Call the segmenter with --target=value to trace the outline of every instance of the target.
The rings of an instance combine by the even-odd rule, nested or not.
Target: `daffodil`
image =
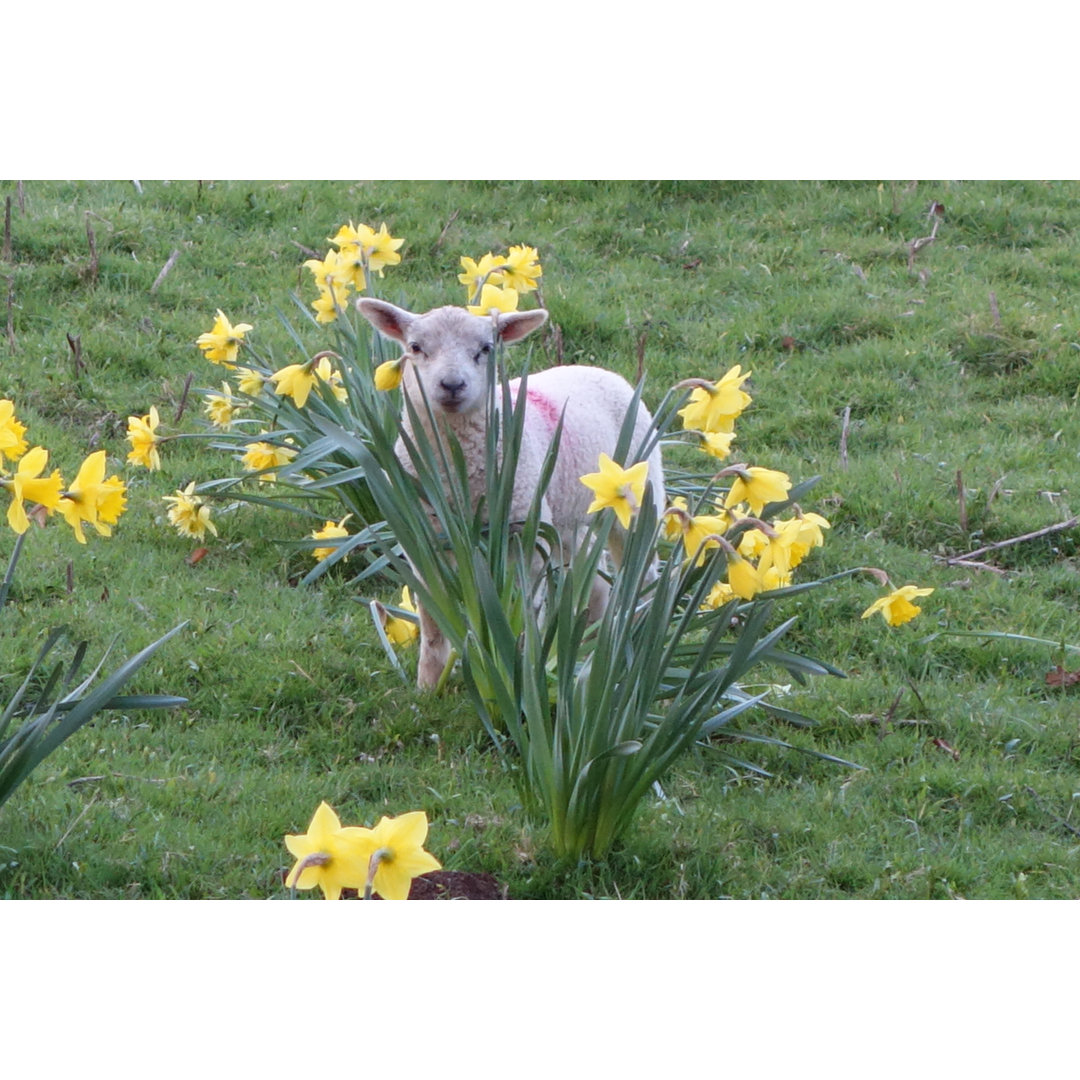
[[[12,461],[18,460],[26,451],[28,445],[24,437],[27,428],[15,418],[13,401],[4,398],[0,403],[0,463],[6,458]]]
[[[291,834],[284,837],[286,848],[298,860],[284,882],[291,889],[309,889],[319,886],[327,900],[338,900],[344,888],[364,889],[367,881],[371,857],[375,850],[375,841],[371,830],[359,827],[342,827],[338,816],[324,800],[316,811],[305,834]]]
[[[485,283],[497,286],[504,284],[504,274],[498,269],[506,263],[505,256],[496,256],[489,252],[481,258],[479,263],[468,257],[463,257],[459,260],[464,272],[458,275],[458,280],[467,287],[469,299],[473,298]]]
[[[538,286],[536,281],[543,275],[536,248],[523,245],[510,246],[502,271],[503,284],[514,289],[520,294],[535,290]]]
[[[689,403],[677,413],[683,418],[684,429],[708,432],[730,433],[733,429],[734,421],[753,399],[741,388],[752,372],[742,373],[740,365],[735,365],[712,386],[695,386],[691,394]]]
[[[319,297],[310,305],[316,310],[316,322],[325,324],[336,320],[339,310],[344,310],[348,300],[348,290],[347,286],[335,283],[332,287],[321,289]]]
[[[796,518],[773,521],[773,526],[787,544],[790,552],[790,564],[793,568],[798,565],[812,549],[823,545],[824,541],[823,529],[831,528],[830,523],[821,515],[812,512],[808,512]]]
[[[733,589],[727,582],[719,581],[714,585],[705,599],[702,605],[703,609],[715,609],[720,607],[732,600],[736,595]]]
[[[727,457],[731,452],[731,445],[736,436],[733,432],[704,431],[699,433],[701,449],[708,454],[719,459]]]
[[[376,389],[380,391],[388,391],[396,389],[400,384],[402,379],[404,366],[407,357],[404,355],[397,360],[385,361],[376,368],[374,374],[374,384]]]
[[[591,513],[606,507],[612,507],[623,527],[629,527],[630,519],[642,503],[648,472],[648,462],[640,462],[625,470],[605,454],[601,453],[599,459],[599,472],[580,477],[580,481],[596,495],[586,512]]]
[[[333,368],[328,356],[323,355],[318,358],[314,366],[314,372],[320,381],[324,383],[339,402],[344,402],[348,400],[348,393],[343,383],[340,371]]]
[[[729,508],[745,501],[749,505],[751,514],[759,515],[766,504],[785,501],[791,486],[790,476],[780,471],[756,466],[738,468],[731,488],[723,504]]]
[[[126,457],[129,462],[142,465],[152,471],[161,469],[161,462],[157,447],[161,440],[156,431],[160,421],[156,407],[151,406],[148,415],[141,417],[129,416],[126,440],[131,443],[132,449]]]
[[[467,305],[467,310],[474,315],[488,315],[494,312],[505,313],[516,311],[518,304],[518,292],[511,288],[500,288],[499,286],[488,283],[482,286],[479,303],[472,305]]]
[[[84,521],[94,526],[99,535],[111,536],[111,526],[115,524],[126,508],[126,485],[115,475],[105,480],[106,451],[102,450],[93,453],[85,459],[75,479],[59,501],[57,508],[72,528],[79,543],[86,544],[86,538],[81,525]]]
[[[349,536],[348,531],[343,527],[352,515],[347,513],[337,524],[331,520],[327,521],[322,529],[316,530],[311,533],[311,538],[319,540],[343,538]],[[321,562],[336,551],[337,547],[315,547],[313,551],[314,558]]]
[[[888,595],[877,600],[864,611],[861,617],[865,619],[880,611],[887,624],[895,627],[908,622],[921,612],[922,608],[912,603],[915,598],[927,596],[934,592],[933,588],[919,588],[913,585],[906,585],[895,590]]]
[[[18,534],[25,533],[30,524],[24,506],[25,502],[41,504],[49,514],[59,506],[63,484],[59,470],[55,470],[47,477],[42,476],[48,461],[48,451],[41,447],[34,447],[20,457],[15,473],[4,485],[10,489],[12,500],[8,508],[7,520],[11,528]]]
[[[275,384],[275,393],[282,396],[290,396],[298,408],[304,408],[311,390],[318,381],[318,376],[314,370],[314,364],[309,361],[304,363],[289,365],[270,375],[269,380]]]
[[[339,251],[329,250],[323,260],[313,259],[306,260],[303,265],[313,273],[316,286],[321,290],[329,290],[334,283],[346,287],[350,278],[350,272],[347,262]]]
[[[401,259],[398,249],[404,244],[404,238],[395,238],[390,235],[385,224],[382,223],[378,232],[372,235],[368,257],[368,264],[370,269],[382,276],[384,267],[400,264]]]
[[[396,616],[387,615],[384,625],[384,630],[389,641],[395,645],[402,646],[410,644],[419,635],[419,627],[415,619],[407,619]],[[399,607],[416,615],[417,611],[407,586],[403,588]]]
[[[164,496],[163,501],[169,504],[168,519],[180,535],[203,540],[207,531],[217,536],[217,529],[210,519],[211,509],[202,498],[194,494],[195,484],[193,480],[182,490],[178,489],[173,496]]]
[[[215,426],[226,431],[231,425],[237,411],[241,408],[231,394],[231,388],[228,382],[222,382],[222,395],[206,395],[204,411]]]
[[[728,583],[734,594],[743,599],[750,600],[758,592],[762,590],[763,584],[753,563],[743,558],[736,553],[729,556],[728,573]]]
[[[386,900],[404,900],[408,898],[413,878],[441,868],[439,861],[423,849],[428,830],[426,814],[422,811],[414,811],[392,818],[383,816],[371,832],[371,839],[374,844],[371,862],[377,864],[371,879],[372,890]]]
[[[242,462],[247,469],[253,472],[277,467],[287,463],[295,457],[298,451],[287,447],[274,445],[264,441],[258,441],[246,444]],[[274,473],[262,473],[259,477],[261,482],[273,482],[276,478]]]
[[[212,330],[199,336],[196,341],[197,346],[204,351],[205,358],[212,362],[221,364],[229,368],[234,368],[239,347],[247,332],[253,329],[251,325],[243,323],[233,326],[219,308]]]
[[[265,382],[265,377],[260,373],[250,368],[244,367],[236,368],[237,376],[237,388],[240,393],[254,397],[260,395]]]

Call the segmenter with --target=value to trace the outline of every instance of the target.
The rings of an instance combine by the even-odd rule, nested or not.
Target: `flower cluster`
[[[350,291],[362,292],[366,289],[369,275],[374,272],[382,276],[385,267],[399,264],[402,258],[397,252],[405,240],[391,237],[384,222],[378,232],[364,224],[354,226],[351,221],[341,228],[329,241],[337,247],[329,250],[324,258],[307,260],[304,264],[313,274],[320,296],[312,303],[318,323],[333,322],[348,301]]]
[[[467,310],[476,315],[517,311],[520,295],[537,289],[542,270],[536,248],[524,245],[509,246],[507,255],[486,254],[477,262],[468,257],[461,257],[462,272],[457,279],[466,286],[468,299]]]
[[[309,889],[319,886],[327,900],[337,900],[343,889],[358,889],[367,899],[374,893],[388,900],[407,900],[413,877],[441,868],[441,864],[423,848],[429,827],[424,811],[415,811],[392,818],[383,816],[374,828],[342,827],[339,817],[326,802],[322,802],[310,822],[307,833],[285,835],[285,845],[297,861],[284,882],[289,889]]]
[[[13,401],[4,398],[0,403],[0,488],[8,493],[10,500],[7,511],[7,524],[20,536],[26,532],[32,519],[42,526],[53,513],[59,513],[72,529],[79,544],[87,543],[82,524],[92,525],[99,535],[108,536],[126,508],[126,485],[116,474],[106,478],[106,450],[95,451],[85,458],[72,482],[66,486],[58,468],[48,472],[49,451],[39,445],[30,448],[25,436],[27,427],[17,420]]]
[[[684,557],[700,567],[713,553],[724,551],[727,564],[726,579],[717,583],[705,601],[708,607],[718,607],[735,598],[750,600],[759,593],[790,586],[794,570],[814,548],[821,546],[830,523],[821,515],[793,505],[793,516],[766,521],[761,516],[769,505],[788,502],[792,483],[786,472],[739,463],[718,471],[713,480],[730,479],[730,486],[722,501],[690,510],[684,498],[674,498],[663,516],[665,538],[682,546]],[[679,385],[692,390],[687,405],[678,411],[684,429],[704,453],[722,459],[730,454],[735,435],[735,422],[753,399],[743,387],[751,375],[736,364],[715,383],[695,378]],[[625,470],[604,455],[600,455],[599,472],[582,476],[580,480],[596,494],[588,513],[611,507],[625,529],[641,504],[647,477],[647,463],[641,462]],[[863,618],[880,611],[889,626],[898,626],[912,619],[921,609],[911,603],[912,598],[928,595],[934,590],[905,586],[869,606]]]

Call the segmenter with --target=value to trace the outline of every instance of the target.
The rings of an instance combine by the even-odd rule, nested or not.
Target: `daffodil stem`
[[[323,852],[312,852],[299,861],[289,876],[293,882],[290,888],[290,899],[296,899],[298,882],[304,870],[311,866],[327,865],[331,857]]]
[[[26,535],[25,531],[17,536],[15,543],[2,584],[0,584],[0,610],[6,603],[9,590],[14,577],[15,570]]]
[[[372,855],[369,861],[368,871],[362,899],[366,900],[370,900],[372,896],[374,878],[381,862],[391,854],[389,849],[384,847],[376,850]]]

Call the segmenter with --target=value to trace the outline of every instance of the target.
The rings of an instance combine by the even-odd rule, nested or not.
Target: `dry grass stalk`
[[[82,372],[86,369],[86,365],[82,358],[81,343],[81,336],[67,333],[66,336],[72,354],[75,377],[77,381]]]
[[[4,228],[2,249],[0,249],[0,259],[6,262],[10,261],[12,252],[11,241],[11,213],[12,201],[11,196],[6,196],[5,203]]]
[[[847,446],[850,427],[851,409],[851,405],[845,407],[842,418],[842,426],[840,442],[840,462],[841,468],[846,470],[848,467],[848,455]]]
[[[961,529],[966,535],[968,532],[968,520],[966,508],[966,502],[965,491],[962,476],[962,471],[958,469],[956,473],[956,482],[958,498],[959,512],[959,521]]]
[[[461,212],[456,208],[450,215],[445,224],[431,250],[433,255],[439,250],[445,239],[451,227]]]
[[[150,289],[150,295],[155,294],[164,279],[176,262],[180,254],[180,249],[174,249],[159,273]]]

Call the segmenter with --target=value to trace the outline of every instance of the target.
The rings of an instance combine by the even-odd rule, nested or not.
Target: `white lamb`
[[[496,332],[505,345],[518,341],[545,324],[547,311],[538,310],[499,314],[497,319],[476,316],[451,305],[417,315],[383,301],[363,297],[357,301],[359,310],[382,334],[405,346],[403,388],[428,429],[421,385],[438,427],[454,434],[460,444],[468,467],[470,492],[474,507],[485,487],[486,406]],[[585,522],[592,493],[579,478],[597,471],[600,453],[614,456],[619,433],[633,399],[634,389],[618,374],[591,366],[561,366],[527,376],[525,423],[514,486],[511,520],[523,520],[534,498],[542,467],[560,416],[564,418],[557,459],[542,507],[543,518],[556,528],[566,558],[574,551]],[[417,682],[421,687],[435,686],[448,660],[451,646],[419,605],[421,647]],[[663,512],[665,499],[661,455],[658,444],[649,455],[649,489],[659,515]],[[618,523],[611,529],[608,550],[616,570],[621,565],[624,533]],[[652,419],[646,408],[639,403],[632,448],[641,445]],[[604,609],[608,588],[598,579],[590,601],[590,616],[597,619]],[[415,472],[400,438],[397,455],[410,472]],[[403,431],[412,437],[412,423],[406,408],[401,420]],[[519,380],[511,381],[511,393],[516,395]],[[438,433],[427,429],[428,439],[438,438]]]

